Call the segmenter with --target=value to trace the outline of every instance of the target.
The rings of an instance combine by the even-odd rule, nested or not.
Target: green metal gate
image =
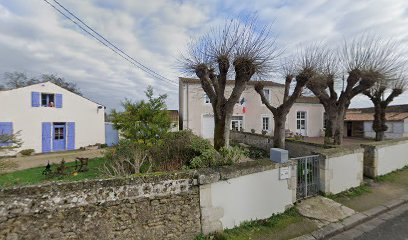
[[[297,191],[296,195],[298,200],[317,195],[320,191],[319,164],[320,155],[311,155],[313,156],[308,156],[295,158],[291,159],[297,161]]]

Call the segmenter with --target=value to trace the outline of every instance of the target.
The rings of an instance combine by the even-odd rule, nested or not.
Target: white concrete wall
[[[296,175],[286,180],[279,180],[279,168],[251,174],[209,184],[200,186],[200,204],[202,208],[203,217],[210,220],[210,223],[204,223],[205,228],[203,232],[210,232],[217,229],[229,229],[239,225],[245,221],[260,219],[265,219],[275,214],[284,212],[289,207],[296,201],[296,196],[295,192],[296,186]],[[291,172],[296,174],[296,167],[292,167]]]
[[[404,131],[405,127],[404,126],[404,121],[389,121],[385,124],[388,126],[388,130],[385,133],[385,138],[388,139],[393,139],[400,138],[406,135],[407,135]],[[372,128],[373,121],[365,121],[364,124],[364,137],[369,138],[375,138],[376,133],[375,132]]]
[[[402,168],[408,165],[408,140],[406,140],[394,145],[380,146],[377,147],[377,176],[381,176]]]
[[[330,154],[324,155],[322,160],[320,162],[320,175],[321,191],[328,194],[336,194],[344,191],[351,188],[361,186],[363,179],[364,157],[364,149],[358,149],[343,154],[339,153],[331,157]]]
[[[23,149],[33,149],[38,153],[42,151],[42,122],[75,122],[75,148],[97,143],[105,143],[104,116],[104,108],[97,110],[100,105],[49,82],[47,82],[17,89],[6,91],[0,91],[0,107],[1,111],[0,118],[0,122],[12,122],[14,132],[21,131],[21,138],[23,141],[23,146],[16,151]],[[59,93],[63,95],[63,104],[62,108],[48,107],[31,107],[31,92]]]

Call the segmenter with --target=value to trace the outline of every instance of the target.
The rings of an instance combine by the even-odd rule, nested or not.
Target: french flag
[[[246,109],[247,111],[246,106],[246,102],[245,98],[242,98],[240,102],[240,104],[242,107],[242,112],[245,113],[246,113]]]

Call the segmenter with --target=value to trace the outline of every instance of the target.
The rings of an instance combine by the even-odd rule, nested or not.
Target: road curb
[[[392,210],[408,202],[408,194],[371,209],[361,212],[356,213],[342,220],[337,222],[331,223],[323,227],[308,234],[292,239],[293,240],[317,240],[326,239],[340,233],[348,230],[358,225],[368,221],[382,214]]]

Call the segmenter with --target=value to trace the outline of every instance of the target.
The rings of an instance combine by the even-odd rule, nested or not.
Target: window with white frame
[[[263,89],[263,92],[265,97],[269,102],[270,100],[270,89]]]
[[[210,104],[211,102],[211,101],[207,94],[205,94],[204,97],[204,103],[206,104]]]
[[[270,117],[266,116],[263,116],[262,119],[262,130],[267,131],[271,130],[270,129]]]
[[[240,131],[243,127],[243,116],[232,116],[231,123],[231,130]]]

